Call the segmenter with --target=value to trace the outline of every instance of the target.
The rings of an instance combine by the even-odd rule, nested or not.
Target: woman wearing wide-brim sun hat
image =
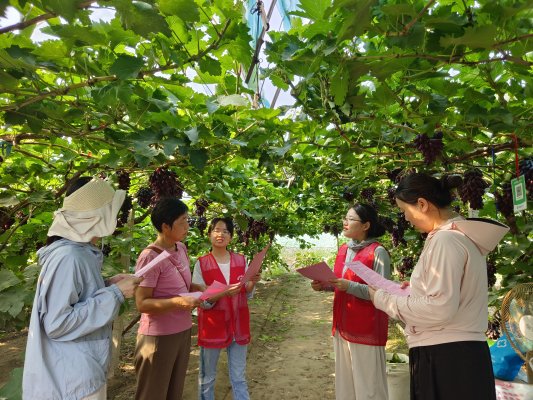
[[[95,244],[99,239],[112,234],[116,227],[118,213],[125,197],[125,192],[121,190],[116,191],[105,180],[83,177],[78,179],[68,188],[62,207],[54,213],[54,219],[48,233],[47,245],[37,252],[41,272],[37,284],[29,328],[23,377],[23,399],[106,399],[106,377],[110,354],[111,324],[125,298],[132,297],[141,279],[129,274],[119,274],[105,281],[101,275],[103,254]]]

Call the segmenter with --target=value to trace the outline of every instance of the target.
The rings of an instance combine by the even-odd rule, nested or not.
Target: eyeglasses
[[[212,233],[219,234],[229,235],[231,234],[229,230],[223,229],[225,230],[214,229],[212,232]]]
[[[344,223],[351,222],[361,222],[363,221],[359,219],[349,218],[343,217],[342,220]]]

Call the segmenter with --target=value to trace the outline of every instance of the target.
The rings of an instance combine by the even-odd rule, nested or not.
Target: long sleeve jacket
[[[106,288],[101,273],[102,253],[91,244],[74,242],[64,239],[38,250],[39,263],[42,268],[37,285],[29,328],[23,376],[23,399],[80,399],[94,393],[105,384],[110,351],[111,324],[125,298],[115,284]]]

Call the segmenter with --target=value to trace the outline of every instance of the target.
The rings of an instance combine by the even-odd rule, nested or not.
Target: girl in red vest
[[[349,209],[343,221],[343,233],[351,242],[340,246],[335,262],[334,271],[337,278],[330,281],[331,287],[317,281],[312,281],[313,290],[334,290],[333,323],[332,331],[335,355],[335,388],[337,400],[353,399],[362,400],[388,400],[385,345],[388,331],[388,319],[385,313],[376,309],[370,300],[368,286],[351,270],[345,267],[346,262],[357,260],[386,278],[390,278],[390,258],[387,250],[378,243],[376,239],[385,233],[385,229],[378,221],[378,217],[374,208],[365,204],[358,204]]]
[[[234,231],[233,221],[229,218],[214,218],[208,229],[208,233],[212,246],[211,252],[199,258],[195,265],[192,282],[197,284],[209,286],[215,281],[230,285],[229,289],[203,303],[198,312],[198,343],[200,347],[199,386],[199,400],[213,400],[217,364],[221,349],[227,349],[229,373],[233,392],[233,400],[249,400],[249,396],[245,374],[247,346],[250,341],[249,314],[247,299],[251,296],[256,282],[260,280],[260,274],[256,275],[252,280],[244,285],[240,285],[240,280],[246,271],[247,263],[243,255],[228,251],[227,247],[232,239]]]

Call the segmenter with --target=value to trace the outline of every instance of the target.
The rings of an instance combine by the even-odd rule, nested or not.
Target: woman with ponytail
[[[477,219],[467,221],[451,209],[452,196],[451,190],[461,184],[460,176],[445,176],[440,180],[423,173],[412,173],[401,180],[395,194],[398,207],[405,213],[405,218],[418,230],[428,234],[421,254],[410,278],[410,295],[406,297],[395,296],[383,290],[370,289],[370,296],[375,306],[389,315],[404,322],[409,348],[412,400],[467,400],[476,399],[495,400],[495,387],[490,355],[484,333],[487,329],[488,313],[487,277],[485,255],[495,247],[508,228],[494,221]]]
[[[313,290],[334,290],[333,323],[332,331],[335,355],[335,391],[337,400],[352,399],[361,399],[388,400],[386,371],[386,360],[385,347],[388,331],[388,319],[385,313],[375,308],[370,300],[369,288],[359,276],[345,266],[345,262],[358,261],[386,278],[390,278],[390,258],[388,252],[376,239],[386,233],[384,228],[378,221],[378,216],[374,208],[365,204],[357,204],[349,209],[343,221],[343,234],[351,241],[340,247],[335,261],[334,272],[337,278],[330,281],[329,286],[317,281],[312,281]]]

